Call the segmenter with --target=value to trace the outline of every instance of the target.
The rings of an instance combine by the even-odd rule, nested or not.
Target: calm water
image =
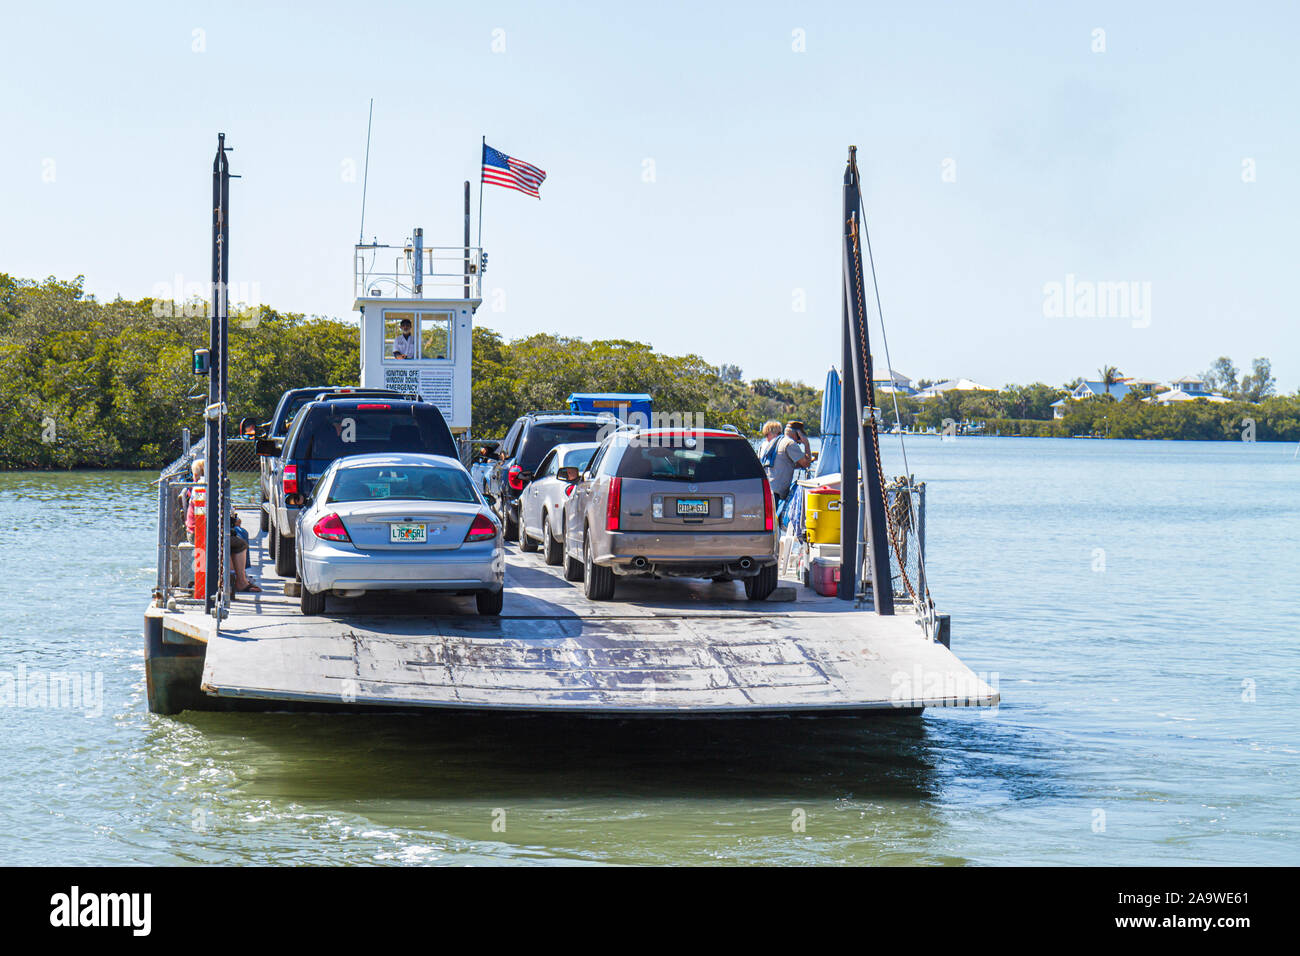
[[[995,712],[929,711],[920,719],[643,723],[379,716],[197,715],[162,719],[147,712],[141,656],[140,620],[153,579],[154,500],[150,475],[130,473],[0,474],[0,671],[89,671],[103,676],[103,710],[0,706],[0,863],[827,863],[1300,864],[1297,597],[1300,593],[1300,464],[1291,445],[914,438],[908,443],[912,471],[929,482],[929,563],[935,599],[953,616],[953,647],[974,670],[995,675],[1005,703]],[[900,472],[895,438],[886,444],[886,470]],[[792,831],[794,812],[806,814],[806,832]]]

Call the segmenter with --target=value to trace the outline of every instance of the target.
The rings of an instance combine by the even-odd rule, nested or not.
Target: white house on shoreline
[[[1208,389],[1203,377],[1188,375],[1173,381],[1163,389],[1157,381],[1144,379],[1126,379],[1111,383],[1108,388],[1102,381],[1084,381],[1051,405],[1054,419],[1064,419],[1069,401],[1080,401],[1108,394],[1117,400],[1121,400],[1132,391],[1138,392],[1144,402],[1161,404],[1202,399],[1215,403],[1223,403],[1231,400]]]
[[[1189,375],[1173,381],[1169,390],[1162,392],[1155,396],[1155,401],[1162,404],[1203,399],[1215,403],[1222,403],[1230,401],[1228,398],[1213,392],[1207,387],[1204,379],[1196,376]]]
[[[887,393],[895,393],[912,397],[918,393],[910,378],[897,371],[885,370],[876,370],[873,376],[873,387],[877,390]]]
[[[921,400],[939,396],[948,391],[997,391],[966,378],[958,378],[935,383],[916,392],[915,397]]]

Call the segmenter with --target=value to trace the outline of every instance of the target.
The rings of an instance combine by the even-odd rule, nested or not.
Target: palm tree
[[[1123,381],[1120,371],[1114,366],[1107,365],[1098,370],[1101,382],[1103,383],[1107,395],[1109,395],[1111,386],[1119,383]]]

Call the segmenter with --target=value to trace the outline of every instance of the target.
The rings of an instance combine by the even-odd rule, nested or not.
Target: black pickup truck
[[[415,452],[457,457],[456,443],[440,410],[432,403],[383,397],[335,397],[307,403],[295,416],[279,453],[270,439],[258,440],[258,455],[276,458],[272,469],[275,477],[270,490],[270,545],[277,573],[284,577],[294,576],[296,559],[293,541],[298,513],[315,482],[333,460],[346,456],[390,452]]]
[[[287,390],[281,395],[271,419],[261,425],[257,438],[271,440],[276,446],[276,456],[264,455],[260,458],[261,530],[270,531],[270,512],[271,488],[278,478],[273,467],[278,460],[279,450],[295,415],[303,406],[312,401],[327,397],[383,397],[417,399],[421,397],[385,389],[365,389],[355,386],[312,386]]]

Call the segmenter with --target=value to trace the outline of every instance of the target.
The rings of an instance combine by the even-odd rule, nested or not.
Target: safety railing
[[[884,487],[889,531],[889,548],[891,581],[896,606],[911,606],[929,637],[934,640],[934,606],[929,594],[925,556],[926,485],[911,476],[900,476],[886,482]]]
[[[418,275],[415,248],[411,246],[372,245],[359,245],[354,248],[354,298],[382,297],[391,298],[480,298],[483,263],[479,247],[469,247],[466,263],[466,247],[422,247]]]
[[[926,484],[910,476],[887,480],[884,486],[889,534],[888,549],[895,610],[912,610],[931,641],[935,636],[935,609],[929,593],[925,558]],[[793,567],[801,568],[808,555],[804,503],[805,487],[796,481],[794,492],[782,514],[783,529],[780,567],[785,574]],[[870,604],[870,573],[867,561],[865,523],[866,509],[860,507],[858,531],[858,565],[861,570],[861,580],[857,590],[859,607]],[[805,478],[805,473],[797,473],[796,478]]]
[[[192,481],[192,462],[205,458],[205,440],[201,439],[164,468],[157,480],[158,490],[157,562],[154,596],[156,604],[169,607],[204,603],[194,596],[194,545],[185,522],[190,498],[195,488],[206,487],[206,481]],[[260,504],[258,477],[261,465],[252,439],[228,439],[227,444],[226,499],[235,504]]]

